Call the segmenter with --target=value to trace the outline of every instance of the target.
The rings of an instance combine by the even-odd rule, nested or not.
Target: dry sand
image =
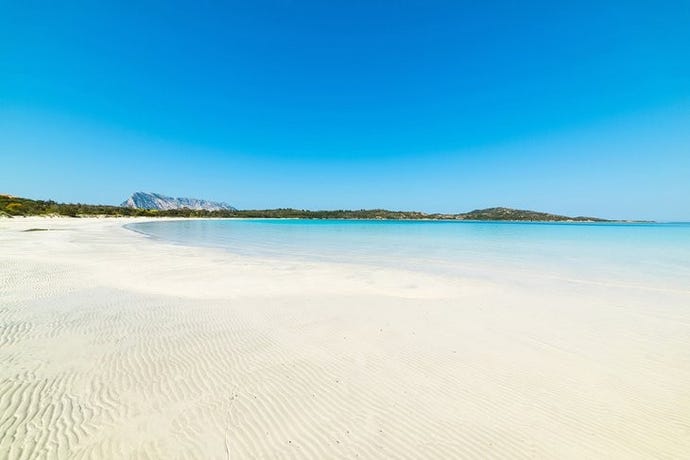
[[[690,458],[690,291],[585,283],[501,272],[461,279],[371,267],[267,260],[237,256],[220,250],[184,247],[156,241],[121,227],[125,219],[0,219],[0,458],[578,458]],[[33,226],[51,231],[22,232]]]

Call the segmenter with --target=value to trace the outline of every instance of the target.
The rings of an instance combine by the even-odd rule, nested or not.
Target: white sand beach
[[[13,218],[0,220],[0,459],[59,458],[220,458],[690,458],[690,287],[666,290],[643,286],[583,282],[500,271],[462,278],[348,264],[282,261],[240,256],[219,249],[187,247],[155,240],[121,227],[132,219]]]

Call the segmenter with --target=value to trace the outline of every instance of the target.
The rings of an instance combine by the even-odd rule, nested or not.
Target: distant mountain
[[[138,192],[134,192],[126,201],[121,204],[122,207],[137,209],[162,210],[188,209],[193,210],[220,211],[224,210],[231,211],[237,210],[229,204],[222,202],[215,202],[206,200],[191,198],[175,198],[156,193]]]

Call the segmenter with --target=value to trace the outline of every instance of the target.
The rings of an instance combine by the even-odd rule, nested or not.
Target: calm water
[[[690,288],[690,223],[636,224],[601,223],[522,223],[492,222],[327,220],[238,220],[195,220],[150,222],[131,224],[126,227],[157,238],[181,244],[219,247],[241,255],[391,266],[410,269],[450,274],[482,269],[520,270],[524,272],[602,280],[614,280],[651,283],[660,287]]]

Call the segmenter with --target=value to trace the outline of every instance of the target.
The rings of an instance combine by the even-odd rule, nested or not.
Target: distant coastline
[[[480,209],[462,213],[427,213],[416,211],[393,211],[381,209],[359,210],[321,210],[315,211],[286,208],[259,210],[248,210],[226,209],[222,210],[176,209],[161,210],[151,209],[142,209],[120,206],[73,203],[60,203],[50,200],[36,200],[8,195],[0,195],[0,216],[8,217],[27,216],[58,216],[81,217],[97,216],[108,217],[168,217],[213,218],[333,219],[370,220],[436,220],[459,221],[493,221],[586,223],[590,222],[643,222],[641,221],[619,221],[587,216],[567,216],[542,212],[499,207]]]

